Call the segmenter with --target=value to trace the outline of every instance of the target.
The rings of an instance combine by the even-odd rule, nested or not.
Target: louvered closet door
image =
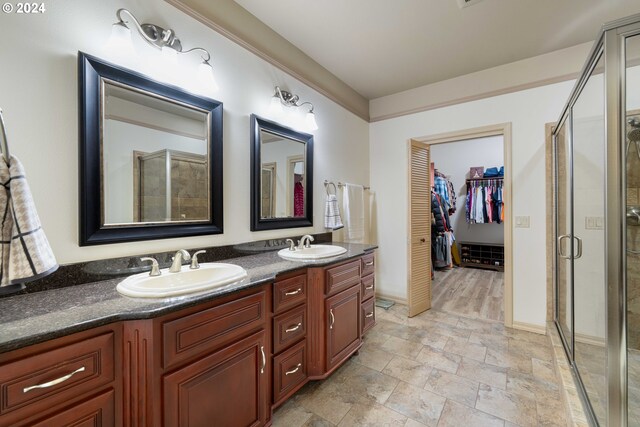
[[[410,152],[409,173],[409,236],[410,240],[409,251],[409,285],[408,294],[409,316],[412,317],[431,308],[431,280],[430,203],[431,202],[429,176],[430,155],[428,145],[411,140]]]

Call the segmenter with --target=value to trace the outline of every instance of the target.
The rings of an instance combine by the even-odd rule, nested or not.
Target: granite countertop
[[[121,295],[116,290],[116,286],[122,278],[78,285],[0,299],[0,353],[5,352],[117,321],[152,318],[209,301],[222,296],[268,282],[273,281],[278,274],[310,267],[324,266],[357,257],[378,247],[374,245],[331,243],[347,248],[347,252],[339,256],[315,261],[285,261],[274,251],[220,261],[238,265],[247,270],[248,277],[241,281],[201,293],[169,298],[132,298]]]

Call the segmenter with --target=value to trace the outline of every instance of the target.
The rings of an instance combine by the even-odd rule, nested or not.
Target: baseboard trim
[[[574,336],[575,341],[581,343],[590,345],[598,347],[605,347],[606,345],[605,339],[599,337],[576,333]]]
[[[375,296],[377,297],[375,298],[380,298],[390,300],[396,303],[404,305],[407,305],[407,300],[408,299],[395,296],[393,296],[377,292],[376,292]]]
[[[512,328],[525,331],[540,334],[545,336],[547,331],[545,326],[537,325],[524,322],[513,321]]]

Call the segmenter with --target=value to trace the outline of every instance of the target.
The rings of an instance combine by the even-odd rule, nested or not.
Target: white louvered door
[[[430,203],[431,199],[429,178],[430,152],[429,145],[412,140],[410,144],[409,161],[409,236],[408,277],[408,296],[409,318],[419,314],[431,308],[431,244],[430,240],[431,234]]]

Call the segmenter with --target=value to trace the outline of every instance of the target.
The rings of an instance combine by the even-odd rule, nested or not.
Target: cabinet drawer
[[[307,278],[306,274],[301,275],[277,282],[274,284],[273,305],[273,310],[275,314],[281,313],[288,309],[300,304],[305,303],[307,299]]]
[[[0,366],[0,415],[24,408],[25,415],[30,416],[41,411],[76,398],[82,394],[88,392],[114,381],[114,333],[110,332],[78,342],[34,355]]]
[[[274,374],[273,378],[274,394],[274,404],[278,404],[281,400],[285,399],[305,383],[307,378],[306,355],[306,342],[304,341],[279,355],[274,358]]]
[[[360,283],[360,272],[361,262],[358,258],[358,260],[347,263],[336,267],[330,268],[326,270],[326,287],[325,291],[327,295],[333,295],[352,286]]]
[[[362,326],[362,332],[363,334],[375,325],[375,299],[371,298],[361,304],[361,310],[362,320],[361,318]]]
[[[305,336],[307,327],[306,305],[304,305],[275,317],[273,321],[274,341],[273,353],[276,354]]]
[[[362,267],[362,276],[365,276],[374,273],[375,269],[375,256],[372,252],[371,254],[364,255],[361,259]]]
[[[362,286],[362,299],[363,301],[367,300],[375,295],[375,275],[370,275],[363,278],[361,282]]]
[[[114,390],[108,392],[76,405],[65,411],[59,413],[46,419],[31,425],[31,427],[71,426],[76,426],[80,427],[85,426],[116,426],[114,409],[115,405],[115,401]]]
[[[253,330],[264,326],[267,318],[266,309],[266,291],[261,291],[196,313],[163,323],[162,327],[163,341],[163,364],[164,368],[174,365],[197,355],[219,348],[224,345],[237,340]]]

